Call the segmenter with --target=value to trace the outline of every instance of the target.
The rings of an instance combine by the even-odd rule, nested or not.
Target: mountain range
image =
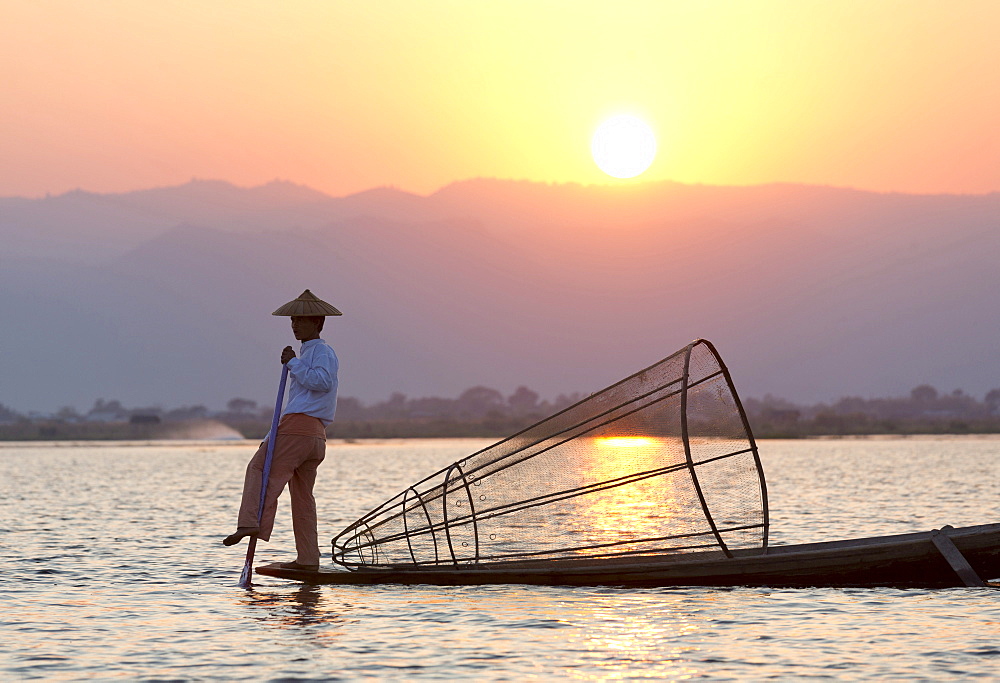
[[[717,345],[744,396],[774,395],[798,402],[831,401],[850,394],[865,397],[905,395],[920,383],[980,395],[1000,385],[1000,314],[995,297],[1000,288],[1000,195],[906,195],[802,185],[727,187],[655,183],[614,187],[479,179],[455,183],[425,197],[386,187],[338,198],[283,180],[248,189],[215,180],[118,194],[71,193],[41,198],[0,197],[0,402],[17,410],[51,411],[68,405],[86,409],[99,397],[134,406],[221,405],[238,396],[269,404],[279,376],[279,350],[293,341],[286,321],[269,313],[307,288],[345,312],[323,331],[341,358],[341,393],[370,403],[392,394],[452,397],[477,384],[507,393],[524,384],[546,397],[601,389],[703,336]]]

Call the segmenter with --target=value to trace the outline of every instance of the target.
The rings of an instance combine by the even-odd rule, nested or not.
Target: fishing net
[[[669,357],[512,436],[467,457],[418,482],[347,527],[333,541],[333,560],[349,568],[400,566],[473,565],[575,559],[593,560],[714,550],[731,557],[733,550],[766,547],[768,528],[766,490],[754,439],[728,372],[712,344],[699,339]]]

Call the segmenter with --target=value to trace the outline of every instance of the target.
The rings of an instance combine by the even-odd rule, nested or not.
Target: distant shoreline
[[[225,421],[206,419],[144,424],[121,422],[93,423],[74,423],[51,420],[27,420],[0,424],[0,442],[58,441],[259,440],[266,435],[270,424],[265,421]],[[911,420],[894,424],[864,420],[843,420],[835,425],[807,420],[792,424],[778,425],[750,418],[755,439],[879,438],[963,436],[986,437],[1000,435],[1000,418],[959,421],[951,420]],[[347,440],[429,438],[480,438],[501,439],[516,433],[531,425],[533,421],[513,417],[481,420],[411,419],[336,422],[327,430],[330,440]]]

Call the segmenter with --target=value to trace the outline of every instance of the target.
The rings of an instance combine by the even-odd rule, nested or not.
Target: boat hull
[[[949,587],[966,585],[932,541],[935,531],[797,545],[769,547],[766,551],[737,551],[732,559],[724,557],[721,552],[627,558],[534,561],[418,568],[412,567],[375,568],[352,571],[328,568],[311,571],[285,569],[272,564],[255,568],[258,574],[315,584],[422,584],[445,585],[509,584],[648,587],[685,586],[856,587]],[[943,530],[982,580],[1000,579],[1000,523]]]

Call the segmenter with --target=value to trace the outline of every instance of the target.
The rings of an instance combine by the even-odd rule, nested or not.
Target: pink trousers
[[[263,442],[247,466],[242,499],[238,520],[238,527],[260,527],[258,538],[263,541],[269,541],[275,519],[278,498],[288,483],[290,489],[292,521],[297,553],[296,561],[302,564],[319,564],[320,555],[318,543],[316,503],[313,492],[317,469],[325,456],[325,439],[321,437],[286,433],[279,427],[274,449],[263,511],[258,526],[258,512],[264,461],[266,456],[267,442]]]

